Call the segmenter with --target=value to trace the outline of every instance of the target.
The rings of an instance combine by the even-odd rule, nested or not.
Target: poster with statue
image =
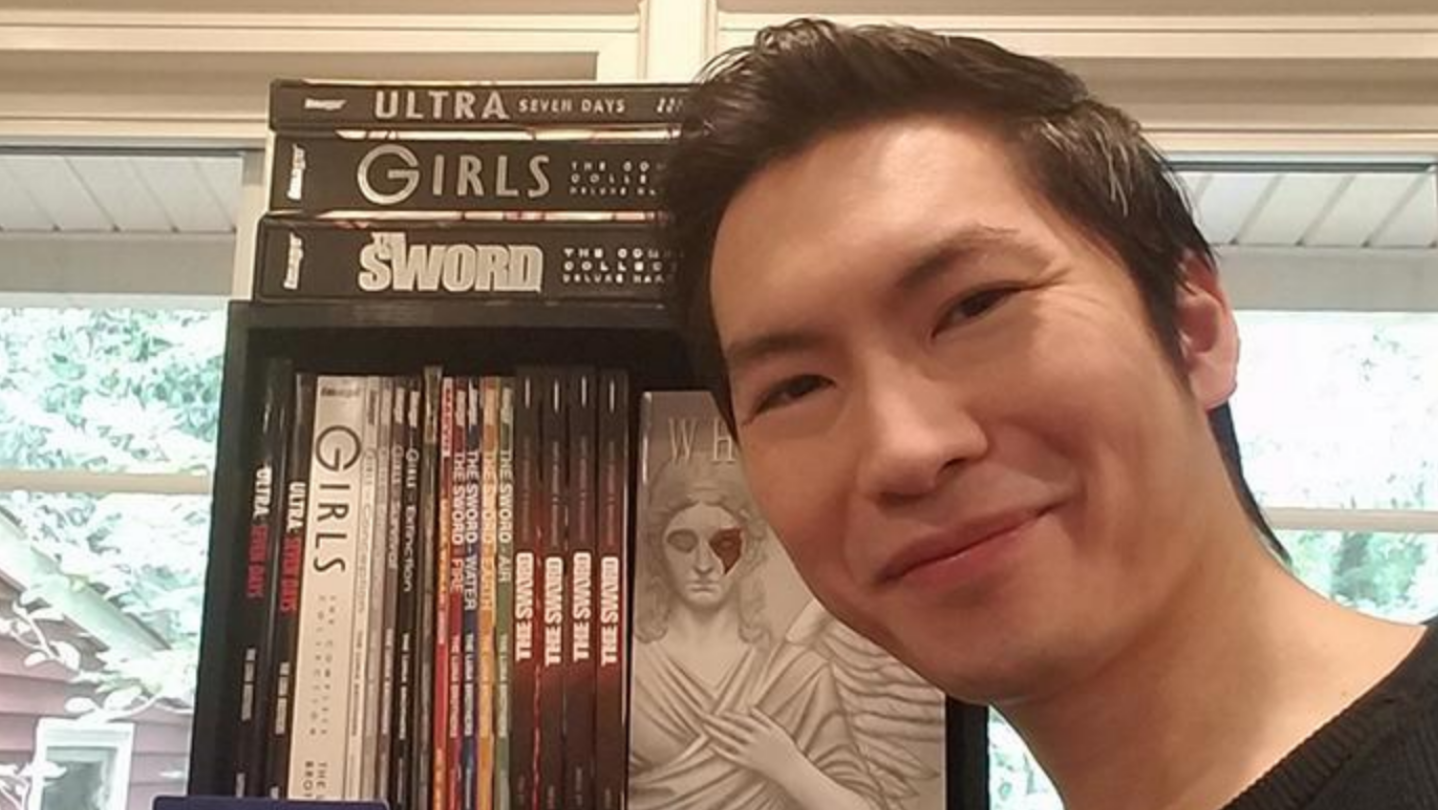
[[[708,392],[646,393],[641,418],[641,465],[637,505],[628,798],[631,810],[834,810],[927,810],[945,807],[943,696],[890,656],[831,617],[810,594],[749,496],[736,447]]]

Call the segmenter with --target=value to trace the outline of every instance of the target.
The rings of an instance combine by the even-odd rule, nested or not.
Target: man
[[[736,431],[755,496],[808,584],[834,614],[896,655],[955,698],[997,706],[1020,731],[1072,810],[1438,807],[1438,634],[1353,613],[1307,590],[1285,568],[1242,478],[1226,404],[1234,389],[1238,336],[1208,248],[1153,151],[1125,115],[1092,99],[1079,80],[1047,62],[1011,54],[988,43],[894,28],[847,29],[801,20],[772,30],[715,64],[691,99],[665,189],[675,244],[684,257],[676,290],[694,358]]]

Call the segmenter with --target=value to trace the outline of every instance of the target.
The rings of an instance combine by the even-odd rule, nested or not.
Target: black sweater
[[[1414,651],[1386,678],[1305,741],[1224,810],[1438,810],[1438,624],[1433,623]]]

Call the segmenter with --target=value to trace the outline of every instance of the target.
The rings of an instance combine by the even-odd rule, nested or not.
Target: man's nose
[[[859,407],[848,428],[857,431],[860,438],[859,486],[868,497],[881,501],[905,500],[926,495],[938,487],[949,472],[986,452],[988,440],[983,428],[972,412],[960,385],[896,358],[884,364],[876,373],[867,374],[858,398]]]

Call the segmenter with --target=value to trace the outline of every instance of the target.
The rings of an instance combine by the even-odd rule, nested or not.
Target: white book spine
[[[320,376],[316,388],[314,436],[311,446],[311,481],[308,496],[305,561],[302,585],[287,799],[344,799],[354,617],[353,609],[360,524],[365,395],[363,378]]]
[[[364,381],[364,414],[361,457],[360,510],[356,549],[356,579],[352,605],[354,620],[351,636],[351,674],[348,684],[350,692],[347,730],[345,798],[352,800],[367,798],[367,781],[371,775],[370,764],[374,741],[365,734],[372,708],[367,704],[368,686],[367,682],[370,634],[371,590],[375,570],[373,553],[378,457],[378,434],[380,386],[379,377],[366,377]]]

